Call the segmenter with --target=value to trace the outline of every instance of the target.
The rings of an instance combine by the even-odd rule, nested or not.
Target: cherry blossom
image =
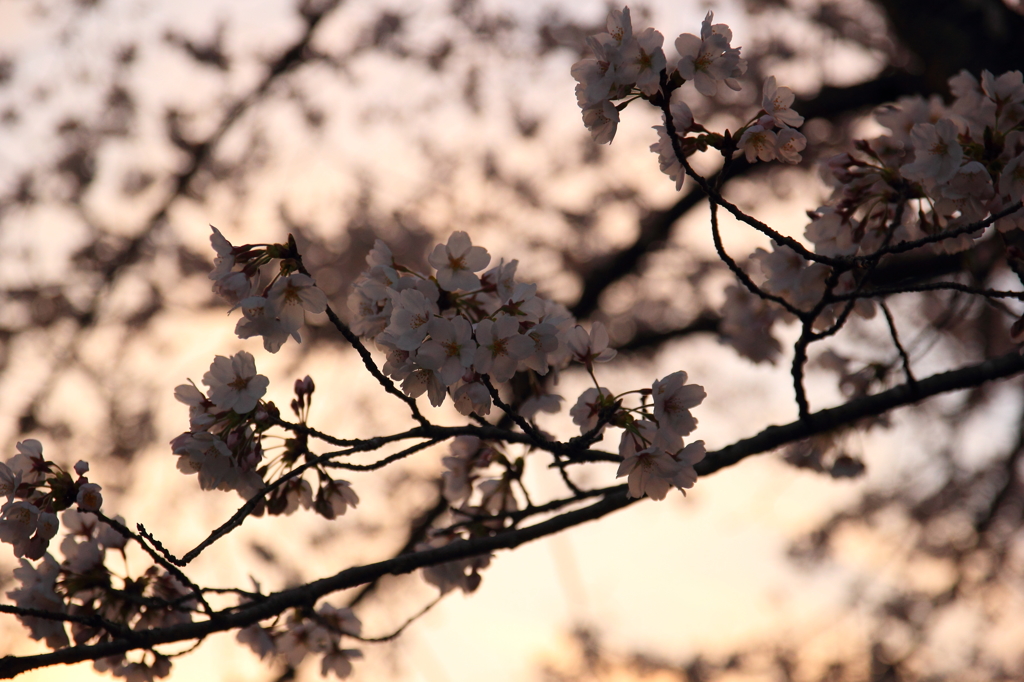
[[[703,441],[697,441],[684,447],[682,439],[676,432],[658,426],[647,420],[640,420],[624,432],[620,441],[619,453],[623,458],[617,473],[617,477],[627,476],[629,495],[637,499],[645,495],[655,500],[662,500],[673,487],[681,489],[692,487],[697,477],[693,466],[705,456]]]
[[[216,227],[210,226],[212,231],[210,238],[211,245],[217,254],[214,270],[209,274],[209,278],[213,280],[220,280],[229,274],[232,270],[235,264],[234,253],[234,248]]]
[[[634,40],[630,41],[624,51],[623,60],[625,64],[623,70],[622,79],[631,81],[644,95],[651,96],[660,90],[660,75],[667,65],[665,55],[662,49],[664,38],[661,33],[652,28],[646,28],[636,35]]]
[[[429,566],[422,569],[423,576],[426,581],[438,587],[442,594],[446,593],[457,587],[465,593],[473,592],[480,584],[479,571],[488,566],[491,559],[491,555],[481,555],[475,557]],[[437,534],[416,546],[416,551],[420,551],[444,546],[459,538],[448,534]]]
[[[915,124],[911,131],[915,154],[915,161],[903,166],[901,170],[905,177],[918,180],[930,179],[939,184],[949,181],[959,170],[963,157],[963,150],[957,139],[958,133],[956,125],[949,119],[941,119],[934,125],[926,123]]]
[[[696,428],[698,422],[688,411],[701,403],[706,396],[703,387],[693,384],[686,385],[687,375],[684,371],[678,371],[656,381],[652,384],[652,396],[654,403],[654,416],[661,428],[670,430],[680,436],[686,436]]]
[[[666,126],[654,126],[653,128],[658,134],[658,141],[650,146],[650,150],[658,155],[660,170],[675,181],[677,191],[681,189],[685,176],[684,170],[676,152],[668,135]],[[674,98],[670,105],[670,112],[677,135],[682,138],[693,125],[694,121],[692,112],[688,106],[682,99]],[[684,153],[692,153],[697,150],[693,145],[681,143]]]
[[[535,345],[531,338],[519,332],[519,322],[514,318],[504,313],[499,313],[494,320],[486,319],[477,324],[476,337],[479,345],[474,362],[474,369],[481,374],[488,374],[496,381],[501,382],[508,381],[514,375],[519,361],[534,353]]]
[[[428,332],[427,324],[438,312],[437,305],[417,289],[407,289],[403,291],[390,293],[394,304],[390,323],[379,342],[392,344],[397,348],[408,351],[416,350],[424,340]]]
[[[372,268],[376,266],[381,266],[389,268],[393,268],[395,263],[393,255],[391,250],[383,240],[379,239],[375,239],[373,247],[368,253],[365,260],[368,265]]]
[[[786,298],[791,304],[800,309],[807,310],[819,301],[824,293],[824,286],[827,275],[827,268],[821,264],[809,262],[789,247],[781,246],[773,242],[773,252],[768,252],[759,248],[755,250],[752,259],[758,263],[766,278],[764,286],[768,292]]]
[[[430,338],[416,352],[416,363],[425,368],[436,371],[441,382],[446,386],[454,385],[472,365],[477,349],[477,344],[472,338],[473,331],[469,321],[460,316],[450,319],[435,317],[426,324]]]
[[[36,530],[40,514],[40,510],[32,503],[25,501],[18,501],[5,504],[0,515],[0,541],[14,545],[15,556],[24,556],[27,543]]]
[[[589,388],[581,394],[576,403],[569,413],[572,417],[574,423],[580,426],[581,433],[586,433],[595,428],[598,424],[602,411],[611,408],[614,404],[611,393],[607,388]]]
[[[21,477],[22,482],[31,485],[37,484],[44,480],[49,472],[49,466],[42,455],[42,445],[37,439],[28,439],[15,444],[19,453],[8,461],[7,465],[10,469]]]
[[[18,607],[56,613],[66,613],[67,608],[63,599],[56,591],[56,582],[60,574],[60,565],[51,555],[45,554],[38,565],[34,566],[25,559],[21,559],[20,566],[13,570],[13,576],[21,586],[5,593]],[[19,620],[28,628],[33,639],[44,640],[51,649],[58,649],[69,645],[69,641],[63,621],[29,616],[19,616]]]
[[[682,447],[682,439],[675,434],[658,428],[656,424],[646,420],[641,420],[630,429],[623,432],[620,440],[619,453],[622,458],[616,477],[628,476],[627,480],[630,496],[636,498],[646,495],[655,500],[662,500],[673,486],[673,482],[680,472],[680,465],[671,455]]]
[[[88,511],[98,511],[102,505],[102,497],[99,485],[92,483],[85,483],[79,489],[76,499],[76,503],[82,508]]]
[[[600,321],[595,321],[592,325],[589,333],[581,325],[577,325],[567,334],[567,343],[572,352],[574,360],[586,365],[590,371],[593,367],[593,362],[601,363],[611,361],[618,352],[608,347],[609,339],[606,327]]]
[[[359,501],[359,497],[348,481],[335,479],[325,483],[318,492],[315,506],[320,514],[329,520],[344,515],[348,508],[357,508]]]
[[[250,296],[240,301],[244,317],[240,319],[236,325],[235,334],[243,340],[255,336],[263,336],[264,348],[269,352],[276,353],[290,335],[298,342],[300,340],[297,330],[289,330],[276,315],[274,308],[265,297],[257,296]]]
[[[456,408],[460,413],[467,416],[473,413],[483,416],[490,414],[491,404],[490,393],[484,385],[477,381],[469,381],[457,387],[453,395]]]
[[[615,106],[608,100],[604,100],[596,104],[583,108],[582,113],[585,127],[590,130],[594,141],[599,144],[610,144],[614,138],[619,120],[619,113]]]
[[[1020,71],[1007,72],[997,77],[987,70],[983,70],[981,76],[981,88],[986,97],[994,104],[997,115],[995,128],[1002,132],[1008,132],[1024,120],[1024,74]]]
[[[526,336],[534,343],[533,352],[520,362],[520,370],[531,369],[541,376],[546,375],[552,364],[552,356],[557,354],[562,344],[559,338],[560,330],[553,324],[549,322],[543,322],[531,326],[526,332]]]
[[[0,463],[0,496],[8,498],[8,501],[12,501],[17,490],[21,483],[21,473],[15,471],[3,463]]]
[[[1020,201],[1024,196],[1024,152],[1012,158],[1004,167],[999,178],[999,192],[1008,196],[1011,201]]]
[[[713,12],[709,11],[702,25],[700,37],[690,34],[682,34],[675,40],[675,47],[680,56],[677,66],[679,73],[684,79],[693,80],[697,90],[705,96],[712,97],[717,95],[717,81],[722,81],[733,90],[740,90],[740,85],[736,79],[746,71],[746,61],[740,58],[740,48],[730,48],[731,32],[727,26],[721,24],[712,26]]]
[[[774,126],[781,128],[789,127],[796,128],[803,124],[804,118],[790,108],[796,97],[789,88],[777,86],[775,76],[769,76],[763,84],[762,107]]]
[[[776,136],[775,147],[774,153],[777,159],[786,163],[793,164],[797,164],[801,162],[802,158],[799,152],[803,150],[806,146],[806,139],[802,133],[789,128],[786,128],[779,131]]]
[[[415,398],[426,392],[432,405],[436,407],[442,404],[447,393],[445,384],[434,370],[428,369],[414,369],[404,380],[402,384],[402,391],[409,396]]]
[[[437,281],[439,286],[446,291],[466,290],[466,292],[480,287],[480,279],[474,273],[484,269],[490,261],[490,257],[484,248],[472,245],[468,233],[457,231],[450,236],[446,245],[437,245],[428,257],[429,264],[437,269]]]
[[[240,414],[252,411],[265,393],[270,381],[267,377],[257,374],[253,356],[245,351],[240,351],[231,357],[216,356],[209,371],[203,376],[203,383],[209,387],[209,398],[217,408],[224,410],[232,410]]]
[[[288,334],[296,332],[304,323],[304,310],[316,314],[325,312],[327,305],[327,298],[323,291],[316,287],[313,278],[301,273],[296,273],[280,278],[271,286],[266,298],[277,319]]]
[[[738,147],[737,154],[743,153],[748,162],[753,162],[757,159],[767,162],[776,159],[777,137],[775,132],[767,129],[760,125],[752,125],[745,130],[737,143]]]

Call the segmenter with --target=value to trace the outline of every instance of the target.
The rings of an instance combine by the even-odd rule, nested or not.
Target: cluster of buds
[[[75,506],[90,511],[99,510],[102,505],[101,488],[85,476],[89,469],[88,463],[80,460],[73,468],[74,476],[55,463],[44,459],[41,442],[32,439],[17,443],[18,454],[4,463],[0,463],[0,498],[7,498],[0,508],[0,541],[13,545],[15,556],[36,560],[43,556],[59,529],[57,513]]]

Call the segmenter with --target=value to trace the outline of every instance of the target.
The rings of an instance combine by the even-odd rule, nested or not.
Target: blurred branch
[[[812,413],[804,419],[786,425],[769,427],[757,435],[711,453],[695,467],[699,475],[706,475],[732,465],[751,455],[758,454],[798,440],[853,424],[861,419],[879,415],[899,407],[912,404],[937,394],[974,387],[993,380],[1009,377],[1024,371],[1024,359],[1018,351],[956,370],[934,375],[911,384],[907,383],[877,394],[855,399],[840,406]]]

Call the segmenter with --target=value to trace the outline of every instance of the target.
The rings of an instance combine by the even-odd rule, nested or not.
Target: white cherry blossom
[[[375,239],[374,245],[366,257],[366,263],[372,268],[376,266],[384,266],[388,268],[393,268],[395,263],[392,252],[385,242],[380,239]]]
[[[598,424],[602,411],[612,405],[612,394],[607,388],[589,388],[581,394],[576,403],[569,413],[574,423],[580,426],[581,434],[585,434],[595,428]]]
[[[21,483],[21,474],[3,463],[0,463],[0,497],[6,497],[8,501],[12,501],[17,490]]]
[[[756,363],[767,361],[773,364],[782,351],[781,344],[771,333],[772,327],[782,312],[780,308],[753,294],[742,285],[731,285],[725,289],[726,300],[722,308],[722,321],[720,330],[724,341],[733,346],[738,353]]]
[[[320,492],[324,501],[322,509],[327,512],[324,516],[329,519],[344,515],[348,508],[357,508],[359,501],[359,496],[352,487],[351,482],[335,479],[324,484]]]
[[[80,507],[88,511],[98,511],[102,506],[102,498],[101,489],[99,485],[92,483],[85,483],[79,487],[76,502]]]
[[[390,293],[394,304],[390,323],[384,333],[389,341],[401,350],[412,351],[419,347],[427,335],[427,324],[438,312],[438,306],[417,289],[407,289],[403,291]]]
[[[428,257],[428,263],[437,270],[437,281],[439,286],[446,291],[471,290],[479,288],[480,284],[479,278],[475,273],[485,268],[491,259],[483,247],[473,246],[467,233],[462,231],[456,231],[450,236],[446,245],[437,245]]]
[[[608,347],[609,339],[606,327],[599,321],[594,321],[589,332],[580,325],[576,325],[567,335],[566,341],[573,354],[573,360],[584,364],[591,369],[594,362],[600,363],[607,362],[616,357],[617,351]]]
[[[757,159],[766,162],[776,159],[777,137],[775,132],[767,129],[760,125],[756,124],[747,128],[740,137],[736,154],[743,153],[749,163]]]
[[[654,416],[661,428],[668,429],[680,436],[686,436],[696,428],[697,421],[688,411],[701,403],[706,396],[703,387],[693,384],[686,384],[687,374],[682,371],[678,371],[656,381],[652,384],[652,396],[654,404]]]
[[[255,336],[263,336],[264,348],[269,352],[276,353],[290,335],[298,342],[300,338],[296,329],[290,332],[277,317],[273,307],[266,298],[259,296],[252,296],[242,300],[240,304],[243,312],[243,316],[236,325],[235,334],[243,340]]]
[[[279,278],[271,287],[266,296],[267,300],[277,319],[288,333],[295,333],[304,324],[304,311],[316,314],[325,312],[328,303],[326,294],[316,286],[313,278],[301,273],[295,273],[285,277]]]
[[[214,262],[215,264],[214,270],[209,274],[209,279],[214,280],[219,280],[228,275],[234,267],[235,261],[233,253],[234,248],[230,243],[217,228],[210,225],[212,232],[210,238],[211,244],[217,255]]]
[[[677,66],[680,75],[687,80],[693,80],[695,87],[701,94],[711,97],[717,95],[717,81],[722,81],[733,90],[740,90],[740,85],[736,79],[746,71],[746,61],[740,58],[740,48],[730,48],[731,32],[726,25],[722,24],[712,26],[713,13],[709,11],[702,24],[701,37],[690,34],[682,34],[675,40],[675,47],[680,56]]]
[[[796,128],[803,124],[804,118],[790,108],[796,97],[788,87],[777,87],[775,76],[769,76],[763,84],[762,107],[775,126],[781,128],[789,127]]]
[[[614,138],[620,118],[618,110],[609,100],[603,100],[595,104],[583,108],[582,114],[585,127],[590,130],[593,140],[599,144],[610,144]]]
[[[34,566],[25,559],[21,559],[20,566],[13,570],[13,576],[21,586],[6,593],[18,607],[58,613],[66,613],[67,607],[63,599],[56,591],[56,582],[61,574],[60,566],[51,555],[45,554],[39,564]],[[51,649],[58,649],[67,646],[69,642],[64,622],[57,620],[26,616],[19,616],[19,620],[29,629],[31,637],[36,640],[44,640]]]
[[[999,189],[1000,193],[1008,196],[1011,201],[1020,201],[1024,196],[1024,152],[1012,158],[1004,167],[999,178]]]
[[[785,128],[777,132],[774,152],[777,159],[786,163],[793,164],[799,164],[802,159],[800,152],[806,147],[806,139],[803,134],[790,128]]]
[[[7,466],[21,477],[22,482],[33,486],[43,481],[49,472],[49,468],[43,456],[42,445],[37,439],[27,439],[16,444],[17,454],[7,462]]]
[[[903,166],[900,170],[905,177],[917,180],[931,180],[940,184],[947,182],[958,172],[963,158],[963,150],[958,140],[958,131],[956,125],[947,117],[934,124],[923,123],[915,124],[911,131],[916,160]]]
[[[467,369],[472,366],[477,349],[477,343],[472,339],[473,332],[471,324],[463,317],[457,316],[451,320],[439,317],[435,317],[427,323],[427,330],[431,338],[422,344],[416,354],[416,364],[436,372],[444,386],[452,386],[462,377]]]
[[[491,403],[490,393],[484,385],[478,381],[470,381],[458,387],[453,394],[456,409],[462,414],[467,416],[473,412],[484,417],[490,413]]]
[[[15,556],[24,556],[24,545],[36,531],[40,510],[33,504],[24,500],[20,500],[3,505],[0,515],[0,541],[10,544],[15,545]]]
[[[436,372],[430,369],[415,369],[405,378],[402,384],[402,389],[405,394],[413,398],[418,397],[426,392],[432,405],[436,407],[442,404],[446,395],[446,386]]]
[[[245,351],[240,351],[231,357],[216,356],[209,371],[203,377],[203,383],[209,387],[209,398],[218,409],[232,410],[240,414],[252,411],[265,393],[270,381],[267,377],[257,374],[253,356]]]
[[[759,265],[766,278],[763,287],[770,293],[785,298],[794,306],[802,310],[809,310],[820,300],[824,293],[828,268],[822,264],[809,262],[792,249],[772,242],[773,252],[768,252],[760,248],[756,249],[752,257]]]
[[[486,319],[477,324],[476,337],[479,345],[474,362],[474,368],[477,372],[490,375],[494,381],[503,382],[512,378],[519,362],[533,353],[535,348],[534,341],[529,337],[519,333],[519,322],[514,318],[504,313],[499,313],[494,320]]]
[[[660,74],[665,68],[667,64],[663,49],[664,37],[661,33],[652,28],[646,28],[636,35],[634,39],[625,47],[623,57],[624,66],[620,80],[634,83],[643,94],[651,96],[657,93],[660,89]]]

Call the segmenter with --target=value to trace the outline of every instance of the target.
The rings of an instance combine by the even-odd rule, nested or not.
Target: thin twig
[[[908,384],[912,386],[917,383],[911,369],[910,360],[909,356],[902,344],[899,338],[893,317],[890,310],[884,301],[879,301],[879,305],[883,312],[886,319],[892,340],[902,360],[904,371]]]

